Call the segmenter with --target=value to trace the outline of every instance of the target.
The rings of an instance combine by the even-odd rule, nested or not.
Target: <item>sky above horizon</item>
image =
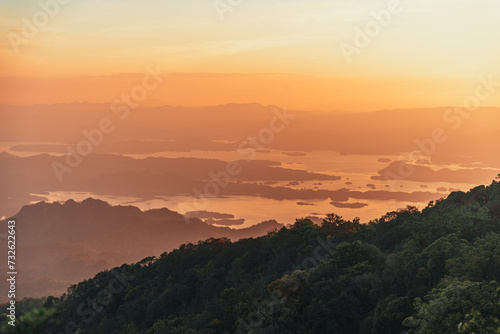
[[[304,109],[363,111],[390,108],[432,107],[459,104],[474,92],[479,77],[497,76],[500,56],[500,22],[497,17],[500,7],[499,1],[446,0],[392,1],[363,0],[357,1],[234,0],[230,1],[196,0],[182,2],[151,0],[147,1],[73,0],[61,5],[57,0],[0,2],[0,103],[18,105],[66,102],[109,102],[137,85],[147,72],[145,67],[158,68],[170,75],[143,101],[143,105],[212,105],[232,102],[272,104]],[[482,105],[500,105],[500,94],[494,94]]]

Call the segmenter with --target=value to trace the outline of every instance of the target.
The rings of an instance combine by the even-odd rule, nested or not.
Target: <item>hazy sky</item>
[[[21,104],[81,101],[106,102],[131,88],[141,78],[122,74],[145,73],[146,66],[160,66],[164,72],[175,73],[144,104],[168,104],[199,105],[232,102],[253,102],[280,104],[311,109],[371,110],[385,108],[450,105],[459,103],[474,90],[478,77],[499,74],[500,44],[500,2],[496,0],[400,0],[377,1],[373,0],[296,1],[292,0],[191,0],[187,1],[159,0],[138,1],[88,0],[61,0],[35,1],[0,1],[0,103]],[[398,8],[383,24],[375,23],[374,13]],[[356,43],[357,31],[371,28],[368,45]],[[48,20],[40,3],[59,4],[47,6],[53,15]],[[224,6],[236,5],[220,16],[215,5]],[[342,50],[347,45],[358,50],[347,57]],[[484,105],[500,105],[499,93]],[[30,23],[39,31],[31,32]]]

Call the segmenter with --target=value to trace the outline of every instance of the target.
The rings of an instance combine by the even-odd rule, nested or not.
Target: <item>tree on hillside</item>
[[[352,233],[356,231],[360,228],[360,219],[357,217],[353,219],[353,221],[344,220],[343,217],[334,213],[329,213],[331,214],[327,214],[322,223],[322,229],[330,233],[335,234],[345,234]]]
[[[432,333],[438,334],[455,333],[459,327],[462,328],[467,324],[471,325],[470,321],[464,322],[464,319],[470,320],[471,315],[467,315],[472,313],[472,317],[480,315],[482,328],[487,328],[488,331],[479,333],[495,333],[488,330],[498,327],[497,317],[500,311],[500,306],[498,302],[498,283],[494,281],[488,282],[475,282],[454,280],[450,282],[444,282],[441,288],[434,289],[424,297],[424,302],[419,297],[415,301],[416,316],[409,317],[402,323],[411,329],[409,332],[417,334]]]

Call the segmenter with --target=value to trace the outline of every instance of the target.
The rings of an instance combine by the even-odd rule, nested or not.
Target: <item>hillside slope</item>
[[[133,206],[112,206],[103,201],[88,198],[80,203],[69,199],[64,204],[43,202],[25,206],[15,216],[17,233],[17,260],[19,264],[18,297],[37,297],[62,294],[70,285],[91,277],[101,271],[125,263],[134,263],[147,256],[159,255],[163,252],[172,250],[182,244],[212,237],[226,237],[235,241],[241,238],[264,235],[270,230],[283,226],[274,221],[264,222],[251,227],[237,230],[226,227],[218,227],[210,225],[197,218],[185,219],[183,215],[165,208],[143,211]],[[6,263],[0,263],[0,271],[6,274]],[[2,241],[0,248],[7,255],[7,245]],[[6,233],[6,222],[2,220],[1,225],[5,229],[0,233]],[[8,295],[2,293],[0,300]],[[1,278],[6,278],[2,273]]]
[[[358,221],[347,221],[333,214],[326,217],[321,227],[305,219],[298,219],[293,226],[272,232],[264,237],[245,239],[233,243],[224,238],[211,239],[195,244],[186,244],[157,258],[149,257],[135,264],[121,266],[73,286],[60,298],[49,298],[41,312],[42,332],[64,332],[65,328],[80,333],[385,333],[400,333],[408,330],[412,333],[497,333],[500,314],[500,183],[494,182],[488,186],[477,187],[466,193],[456,192],[420,211],[412,207],[389,213],[367,225],[359,225]]]

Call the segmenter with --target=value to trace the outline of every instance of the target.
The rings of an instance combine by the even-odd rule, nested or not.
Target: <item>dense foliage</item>
[[[211,239],[194,244],[187,244],[158,258],[147,258],[138,263],[103,272],[70,288],[67,294],[59,298],[49,297],[41,310],[51,315],[40,328],[43,333],[339,333],[479,333],[500,333],[500,183],[494,182],[489,186],[480,186],[466,193],[454,192],[446,199],[431,203],[421,212],[412,207],[389,213],[363,226],[358,220],[348,221],[334,214],[327,215],[321,227],[306,219],[298,219],[292,226],[271,232],[262,237],[241,240],[235,244],[224,238]]]

